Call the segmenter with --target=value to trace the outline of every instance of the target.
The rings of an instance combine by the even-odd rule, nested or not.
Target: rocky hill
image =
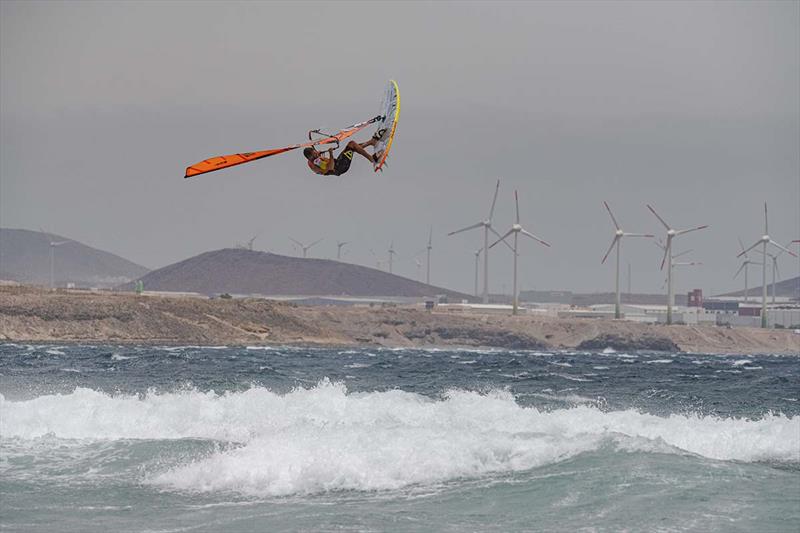
[[[147,272],[146,268],[111,253],[99,250],[63,236],[21,229],[0,228],[0,280],[7,280],[36,285],[49,285],[50,279],[51,242],[63,243],[54,248],[53,260],[55,285],[62,287],[72,282],[77,287],[100,287],[109,288],[139,277]]]
[[[207,295],[214,295],[226,293],[237,295],[345,296],[362,297],[429,297],[444,295],[457,300],[472,298],[468,295],[418,282],[372,268],[330,260],[292,257],[243,249],[222,249],[201,254],[151,272],[141,278],[147,291],[195,292]],[[132,289],[132,283],[122,288]]]

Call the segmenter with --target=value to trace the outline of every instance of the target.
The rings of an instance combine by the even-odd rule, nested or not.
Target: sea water
[[[507,351],[503,350],[337,349],[285,347],[151,347],[0,344],[0,526],[7,531],[373,531],[392,530],[415,531],[798,531],[800,515],[800,358],[783,356]]]

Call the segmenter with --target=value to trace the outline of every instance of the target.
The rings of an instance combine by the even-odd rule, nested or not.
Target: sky
[[[502,180],[494,224],[501,233],[513,223],[513,192],[518,189],[522,226],[553,244],[547,249],[526,238],[520,244],[520,288],[595,291],[613,290],[613,262],[600,264],[615,229],[601,202],[608,201],[626,232],[665,233],[644,205],[650,203],[676,229],[710,223],[711,228],[677,238],[675,250],[694,249],[686,258],[703,265],[676,269],[676,293],[698,287],[711,294],[740,288],[737,235],[749,245],[763,234],[763,203],[769,202],[770,232],[781,243],[800,238],[800,2],[263,3],[253,2],[4,2],[0,2],[0,226],[46,230],[120,255],[152,269],[210,250],[234,246],[256,236],[255,249],[296,254],[289,237],[306,242],[325,238],[309,255],[333,259],[337,241],[350,241],[344,260],[374,267],[393,241],[396,252],[394,272],[412,278],[423,275],[415,260],[433,228],[432,283],[471,293],[474,275],[473,252],[483,244],[481,230],[447,237],[447,233],[487,217],[496,179]],[[211,156],[278,147],[302,141],[309,129],[334,130],[376,115],[388,79],[398,80],[402,102],[395,143],[385,171],[376,175],[365,160],[356,159],[346,175],[332,179],[311,174],[299,151],[186,180],[184,167]],[[629,239],[623,246],[623,273],[630,264],[634,292],[662,292],[661,251],[650,241]],[[510,292],[512,259],[509,249],[494,247],[490,256],[491,292]],[[782,277],[797,275],[798,261],[781,258]]]

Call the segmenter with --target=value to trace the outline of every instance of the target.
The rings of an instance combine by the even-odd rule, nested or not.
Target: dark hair
[[[314,151],[313,148],[309,147],[306,147],[303,151],[304,156],[308,159],[311,157]]]

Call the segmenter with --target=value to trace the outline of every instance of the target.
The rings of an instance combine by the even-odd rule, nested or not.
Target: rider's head
[[[303,150],[303,152],[304,156],[308,159],[310,160],[315,158],[318,156],[318,152],[313,148],[312,147],[308,147]]]

